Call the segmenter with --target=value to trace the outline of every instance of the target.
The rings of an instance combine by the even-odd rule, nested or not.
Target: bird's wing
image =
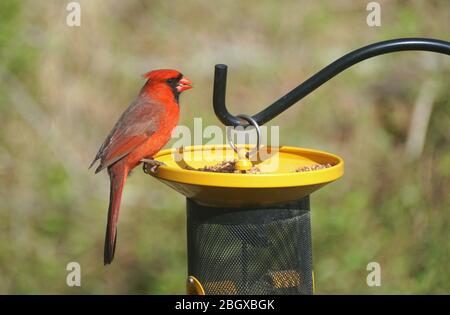
[[[165,109],[163,105],[145,98],[138,97],[126,110],[119,119],[114,127],[100,148],[91,166],[100,158],[100,164],[96,171],[96,173],[113,164],[127,155],[151,136],[158,128],[161,115]]]

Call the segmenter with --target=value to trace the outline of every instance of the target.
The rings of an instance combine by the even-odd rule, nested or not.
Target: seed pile
[[[305,172],[319,170],[329,168],[334,166],[328,163],[326,164],[317,164],[304,166],[297,169],[296,168],[296,172]]]
[[[207,172],[226,173],[241,173],[256,174],[262,172],[255,166],[251,168],[251,169],[247,171],[237,170],[236,167],[237,160],[233,160],[235,161],[224,161],[217,164],[216,165],[206,166],[197,169],[195,170]]]
[[[214,165],[210,165],[199,168],[186,167],[186,169],[206,172],[225,173],[248,174],[258,174],[262,173],[260,169],[256,166],[254,166],[248,171],[237,170],[236,167],[237,160],[232,161],[223,161],[219,163]],[[328,164],[316,164],[303,166],[296,169],[295,172],[306,172],[320,170],[332,167],[332,164],[326,163]]]

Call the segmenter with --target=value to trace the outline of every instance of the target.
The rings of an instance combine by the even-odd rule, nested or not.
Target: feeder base
[[[196,285],[202,287],[195,292],[209,294],[313,294],[311,231],[310,220],[309,196],[296,201],[264,207],[227,208],[210,207],[202,205],[190,199],[187,200],[188,275],[197,281]]]

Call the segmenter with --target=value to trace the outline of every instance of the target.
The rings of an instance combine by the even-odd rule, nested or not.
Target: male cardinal
[[[89,168],[99,159],[100,163],[95,173],[107,168],[110,178],[110,198],[104,250],[104,264],[110,264],[114,256],[117,234],[117,224],[123,187],[129,172],[143,161],[151,159],[170,139],[172,130],[176,127],[179,117],[179,96],[181,92],[192,88],[191,81],[175,70],[162,69],[148,72],[142,76],[148,79],[137,97],[122,114],[100,148]]]

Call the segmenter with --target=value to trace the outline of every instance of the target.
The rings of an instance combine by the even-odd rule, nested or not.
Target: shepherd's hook
[[[338,74],[346,69],[359,62],[376,56],[393,52],[414,50],[417,51],[427,51],[450,55],[450,43],[442,40],[423,38],[403,38],[379,42],[360,48],[349,53],[338,59],[318,72],[285,95],[263,110],[251,117],[258,125],[262,125],[274,118],[307,95]],[[227,66],[223,64],[219,64],[215,66],[215,72],[213,94],[213,102],[214,110],[216,115],[222,123],[228,126],[236,126],[241,125],[241,121],[238,117],[231,114],[227,109],[225,101],[227,70]]]

